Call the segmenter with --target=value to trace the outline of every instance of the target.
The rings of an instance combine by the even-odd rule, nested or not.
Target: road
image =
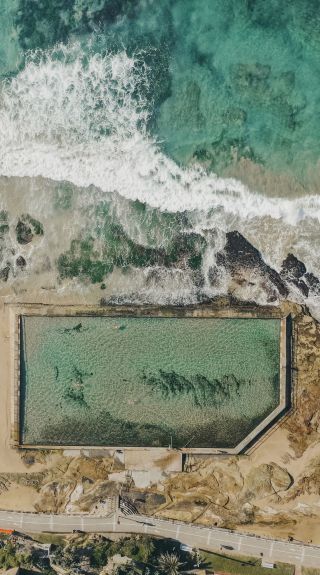
[[[88,532],[115,533],[142,533],[173,538],[197,548],[215,551],[219,549],[221,545],[227,545],[240,554],[261,557],[261,552],[265,560],[284,562],[311,567],[320,567],[320,547],[258,537],[251,535],[247,535],[218,528],[207,528],[184,523],[157,519],[136,515],[126,516],[114,514],[108,517],[97,517],[81,515],[50,515],[0,511],[0,528],[13,529],[19,531],[32,533],[41,532],[49,532],[66,533],[76,529]]]

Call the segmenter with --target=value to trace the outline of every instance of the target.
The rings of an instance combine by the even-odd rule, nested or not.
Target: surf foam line
[[[65,180],[82,187],[93,185],[106,192],[116,192],[129,200],[138,200],[163,211],[178,212],[189,211],[214,212],[223,227],[224,216],[229,214],[246,221],[267,216],[295,225],[306,217],[320,221],[320,196],[307,196],[291,199],[263,196],[253,192],[237,180],[221,178],[196,166],[182,169],[162,152],[157,142],[147,134],[148,104],[141,88],[148,83],[148,71],[140,57],[130,58],[125,52],[104,55],[84,53],[79,44],[71,46],[60,46],[49,52],[37,52],[28,56],[25,67],[16,77],[2,83],[0,99],[0,173],[5,176],[32,177],[41,176],[58,181]]]

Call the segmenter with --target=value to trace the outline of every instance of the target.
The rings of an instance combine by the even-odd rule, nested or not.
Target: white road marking
[[[272,541],[270,548],[269,554],[271,558],[272,556],[274,544],[276,542]]]
[[[134,519],[127,517],[122,517],[122,524],[125,531],[139,532],[146,531],[166,535],[171,534],[182,541],[194,541],[197,536],[200,543],[205,547],[210,545],[218,548],[220,543],[229,544],[249,554],[257,556],[262,551],[277,560],[283,560],[308,566],[318,566],[320,561],[320,547],[304,545],[257,537],[253,535],[233,533],[229,531],[216,528],[210,529],[204,527],[189,525],[179,522],[153,519],[154,525],[143,525],[151,519],[140,516]],[[67,532],[81,525],[82,530],[104,532],[117,530],[116,515],[106,521],[106,517],[71,516],[36,514],[25,514],[9,512],[10,515],[0,511],[0,526],[11,528],[15,527],[19,528],[23,524],[23,529],[38,532],[50,530],[58,532]],[[210,538],[214,534],[214,541]]]

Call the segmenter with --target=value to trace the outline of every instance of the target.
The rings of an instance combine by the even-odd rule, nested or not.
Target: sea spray
[[[1,88],[0,117],[0,174],[4,176],[36,179],[38,175],[56,182],[70,182],[81,189],[82,207],[87,205],[94,217],[92,206],[96,201],[105,201],[113,206],[113,214],[131,241],[150,247],[150,226],[164,226],[155,214],[149,220],[148,231],[144,214],[132,216],[131,206],[137,201],[148,207],[148,213],[186,214],[187,233],[196,232],[206,238],[207,248],[203,256],[202,272],[205,294],[208,298],[228,290],[224,270],[219,270],[219,281],[214,287],[207,281],[214,265],[217,251],[223,249],[225,231],[238,229],[256,244],[269,264],[279,268],[282,259],[291,249],[298,255],[303,254],[309,270],[319,274],[319,263],[313,241],[319,231],[320,209],[320,196],[289,198],[267,197],[250,190],[238,180],[220,177],[206,170],[200,165],[180,166],[164,154],[161,144],[148,130],[150,103],[146,98],[144,87],[149,85],[149,71],[140,53],[130,56],[125,52],[97,54],[88,50],[84,52],[79,43],[58,46],[48,51],[37,51],[27,56],[25,66],[17,76],[3,81]],[[196,301],[200,293],[187,271],[158,272],[159,286],[152,278],[152,267],[157,267],[157,262],[146,261],[137,289],[145,300],[155,302]],[[243,297],[265,303],[265,295],[253,286],[243,293]],[[120,291],[128,299],[133,298],[134,284],[129,285],[133,276],[127,276]],[[161,249],[165,242],[166,226],[160,234],[151,233]],[[76,235],[79,226],[78,215],[68,230],[68,238]],[[96,249],[99,241],[93,225],[90,231]],[[169,275],[171,279],[164,293],[161,285]],[[217,234],[215,241],[208,240],[208,235],[215,229]],[[48,247],[52,239],[45,234]],[[51,219],[57,216],[52,212]]]
[[[148,70],[144,65],[141,69],[141,59],[127,56],[125,52],[105,55],[87,54],[77,45],[61,46],[47,53],[39,51],[30,55],[23,70],[14,78],[3,83],[0,110],[0,174],[8,176],[41,176],[59,181],[66,180],[82,187],[94,185],[106,192],[115,191],[128,199],[140,201],[167,211],[217,211],[221,223],[225,213],[245,219],[270,216],[294,226],[306,217],[320,221],[320,197],[314,196],[291,199],[265,197],[251,191],[235,179],[219,177],[195,165],[189,168],[182,168],[163,154],[157,142],[148,135],[146,128],[148,116],[148,104],[138,92],[139,85],[148,82]]]

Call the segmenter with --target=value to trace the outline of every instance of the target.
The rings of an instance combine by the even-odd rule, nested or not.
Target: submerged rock
[[[0,239],[2,239],[9,230],[8,218],[8,214],[7,211],[3,210],[0,210]]]
[[[0,269],[0,280],[4,281],[5,282],[8,280],[11,268],[11,267],[10,263],[7,262],[7,264],[4,268]]]
[[[43,235],[43,227],[41,223],[37,220],[33,218],[28,214],[27,214],[20,217],[16,226],[16,236],[18,244],[26,244],[30,243],[33,239],[35,235]]]
[[[18,268],[22,270],[26,268],[27,263],[24,257],[22,256],[18,256],[15,263]]]

